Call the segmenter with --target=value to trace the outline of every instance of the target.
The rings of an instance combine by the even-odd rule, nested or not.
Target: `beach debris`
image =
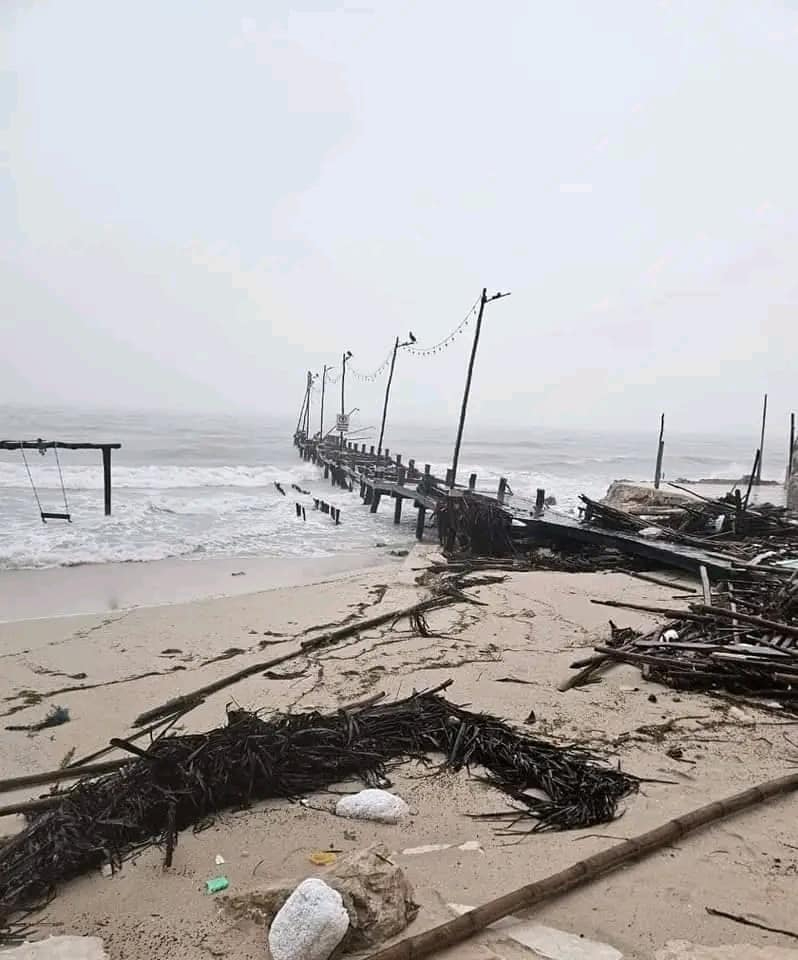
[[[225,862],[225,858],[220,854],[215,855],[215,864],[218,866],[224,865],[226,861]]]
[[[38,722],[25,725],[9,725],[4,728],[8,731],[21,731],[38,732],[47,728],[58,726],[67,723],[71,720],[69,709],[65,707],[54,705],[50,709],[44,719]]]
[[[282,486],[279,482],[275,481],[274,485],[277,490],[281,495],[286,496],[286,492]]]
[[[798,932],[783,928],[773,926],[743,915],[729,912],[708,906],[704,908],[708,914],[734,921],[741,924],[795,939],[798,939]]]
[[[742,944],[710,946],[698,944],[684,940],[670,940],[663,947],[655,952],[655,960],[798,960],[798,950],[774,946],[759,947],[752,944]]]
[[[488,927],[494,929],[514,912],[530,908],[554,896],[559,896],[584,884],[605,876],[609,872],[678,841],[680,845],[691,834],[723,818],[727,818],[766,801],[798,790],[798,774],[792,774],[765,782],[722,800],[709,803],[637,836],[616,844],[543,879],[528,884],[470,910],[455,918],[399,941],[371,956],[368,960],[419,960],[460,943]]]
[[[320,850],[314,851],[309,855],[309,861],[315,865],[322,866],[328,866],[334,864],[337,859],[337,855],[335,852],[327,850]]]
[[[215,894],[226,890],[229,886],[229,881],[227,877],[223,876],[217,876],[206,881],[206,890],[208,894]]]
[[[640,610],[672,618],[667,625],[645,635],[635,632],[614,630],[608,644],[595,647],[599,654],[614,662],[626,662],[639,666],[644,678],[681,690],[722,691],[735,696],[760,697],[782,704],[785,711],[795,713],[798,709],[795,687],[798,682],[798,577],[763,573],[753,579],[720,579],[711,584],[713,604],[691,603],[686,610],[611,601],[592,601],[607,606]],[[740,724],[754,721],[738,707],[732,707]]]
[[[2,954],[3,960],[108,960],[108,955],[105,950],[103,941],[96,937],[68,936],[54,936],[47,939],[31,943],[24,943],[8,950],[4,950]]]
[[[345,797],[338,801],[335,811],[338,816],[354,819],[368,820],[386,823],[397,823],[409,810],[407,803],[400,797],[382,789],[370,788],[349,796]]]
[[[326,960],[340,943],[349,928],[349,915],[343,905],[342,895],[318,878],[310,878],[300,883],[282,906],[271,924],[268,935],[269,947],[273,960]]]
[[[168,858],[180,831],[230,807],[240,808],[265,798],[297,798],[358,775],[368,787],[384,781],[388,763],[443,753],[451,770],[479,768],[481,777],[512,800],[514,808],[491,816],[495,821],[506,819],[508,832],[580,828],[613,820],[620,801],[637,790],[638,780],[579,747],[560,746],[529,736],[493,716],[462,709],[439,695],[450,684],[397,701],[344,708],[329,714],[314,712],[270,715],[267,719],[243,710],[229,710],[226,725],[201,733],[160,736],[145,750],[134,747],[132,760],[122,769],[94,780],[82,780],[52,799],[47,813],[32,820],[11,844],[0,847],[0,921],[17,910],[47,901],[60,883],[95,868],[99,851],[116,866],[134,850],[153,842],[163,844]],[[130,749],[129,740],[115,739],[120,748]],[[545,797],[530,795],[531,788],[543,789]]]
[[[233,571],[235,572],[231,572],[231,577],[238,577],[247,575],[245,571]]]
[[[401,851],[402,856],[411,856],[422,855],[451,849],[455,848],[462,851],[472,851],[479,852],[484,854],[484,850],[478,841],[467,841],[461,844],[448,843],[444,844],[429,844],[411,848],[407,848]]]
[[[510,940],[533,951],[536,957],[540,957],[546,960],[622,960],[623,954],[614,947],[585,937],[551,927],[523,920],[513,916],[508,916],[486,928],[503,940]],[[475,909],[471,906],[450,903],[448,907],[457,917]]]

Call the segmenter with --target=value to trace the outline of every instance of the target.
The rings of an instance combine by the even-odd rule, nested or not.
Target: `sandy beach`
[[[144,851],[111,878],[95,872],[66,885],[36,921],[38,932],[100,936],[111,958],[265,957],[265,931],[229,923],[203,887],[223,868],[234,894],[274,880],[325,874],[308,861],[313,849],[353,850],[382,839],[414,884],[421,912],[408,932],[418,932],[452,916],[448,903],[476,905],[694,808],[785,772],[794,753],[788,727],[762,711],[731,712],[724,702],[647,683],[628,665],[611,670],[600,683],[562,693],[556,691],[570,664],[608,636],[607,609],[589,603],[592,597],[668,603],[684,586],[675,576],[673,590],[618,574],[512,573],[503,581],[469,591],[486,606],[458,604],[428,615],[435,637],[421,638],[405,622],[371,631],[289,663],[269,678],[258,674],[214,695],[184,719],[184,729],[198,731],[223,724],[226,703],[266,710],[329,709],[383,691],[390,699],[452,679],[449,699],[521,724],[535,712],[528,730],[552,740],[588,742],[636,775],[654,780],[625,802],[623,818],[601,828],[509,838],[500,835],[502,825],[470,816],[507,808],[505,797],[463,772],[438,774],[408,763],[395,774],[393,788],[410,804],[411,814],[395,826],[339,820],[331,812],[338,795],[319,792],[304,805],[275,801],[219,817],[209,829],[181,834],[172,869],[164,870],[159,849]],[[86,756],[127,731],[138,713],[240,668],[297,647],[297,642],[349,617],[365,618],[426,596],[424,567],[434,548],[422,545],[401,561],[319,579],[316,583],[166,605],[1,624],[3,725],[34,723],[55,703],[69,708],[71,722],[39,733],[6,732],[0,742],[0,767],[6,777],[57,767],[71,750]],[[668,940],[790,946],[790,939],[707,914],[705,906],[757,916],[775,927],[790,927],[795,869],[794,803],[788,799],[756,808],[534,911],[535,921],[614,945],[625,957],[649,960]],[[459,958],[518,960],[535,955],[489,931],[450,952]],[[640,627],[654,623],[643,614],[615,611],[619,625]],[[5,817],[0,832],[9,836],[24,824],[21,818]],[[6,804],[39,795],[30,789],[4,795]],[[402,851],[448,843],[449,850],[415,854]],[[684,751],[681,761],[667,755],[675,744]]]

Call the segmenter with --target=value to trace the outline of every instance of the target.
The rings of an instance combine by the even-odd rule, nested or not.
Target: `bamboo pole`
[[[791,774],[764,783],[722,800],[711,803],[580,861],[557,873],[524,886],[475,908],[460,916],[370,955],[366,960],[417,960],[457,944],[511,913],[526,909],[592,881],[611,871],[678,841],[701,828],[773,798],[795,791],[798,787],[798,774]]]

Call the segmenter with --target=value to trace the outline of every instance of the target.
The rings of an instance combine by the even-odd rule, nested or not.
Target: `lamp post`
[[[511,295],[507,293],[497,293],[490,297],[487,296],[487,289],[483,288],[480,300],[480,305],[477,320],[474,339],[468,369],[454,451],[451,472],[451,482],[452,488],[456,483],[456,477],[461,443],[474,366],[481,328],[485,305],[493,301]]]
[[[386,387],[383,412],[377,452],[379,458],[381,455],[390,392],[394,371],[397,353],[400,348],[406,347],[416,342],[416,339],[412,332],[409,332],[409,339],[400,343],[399,339],[397,336],[393,351],[389,375]]]
[[[341,389],[341,424],[342,428],[346,416],[345,409],[345,384],[346,366],[347,362],[352,356],[352,351],[345,351],[342,356]],[[343,449],[345,443],[344,439],[345,435],[343,428],[340,432],[340,447]]]

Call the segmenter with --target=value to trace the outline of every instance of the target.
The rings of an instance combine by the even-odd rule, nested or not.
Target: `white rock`
[[[495,934],[497,939],[513,941],[534,951],[534,955],[551,960],[622,960],[623,954],[612,946],[554,928],[527,922],[511,915],[499,920],[487,927],[487,931]],[[448,903],[448,907],[458,917],[474,908],[467,905]],[[662,960],[672,960],[668,957]]]
[[[532,950],[537,954],[550,960],[622,960],[623,954],[612,946],[570,933],[542,925],[530,923],[520,923],[504,931],[504,936]]]
[[[409,808],[403,799],[386,791],[378,789],[366,789],[354,794],[343,798],[336,804],[336,814],[343,817],[389,823],[395,823],[408,812]]]
[[[94,937],[64,936],[58,936],[33,943],[26,943],[0,953],[3,960],[109,960],[102,939]]]
[[[269,930],[268,941],[273,960],[326,960],[342,940],[349,927],[349,915],[344,907],[341,895],[319,879],[309,878],[298,885],[275,917]]]

